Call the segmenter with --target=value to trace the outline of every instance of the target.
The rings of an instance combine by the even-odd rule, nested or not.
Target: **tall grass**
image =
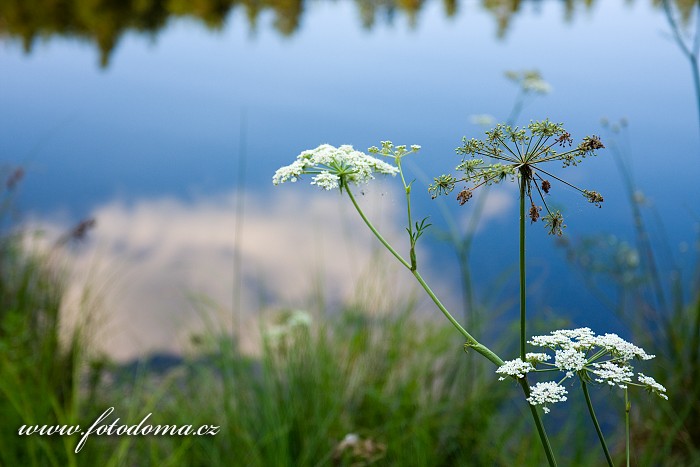
[[[81,336],[76,334],[66,342],[62,342],[60,333],[61,303],[65,287],[59,271],[52,267],[48,258],[38,253],[27,252],[22,246],[22,236],[13,234],[0,238],[0,420],[0,465],[67,465],[66,439],[48,437],[26,440],[18,437],[17,430],[23,424],[59,424],[68,423],[75,418],[77,382],[77,364],[81,350]]]

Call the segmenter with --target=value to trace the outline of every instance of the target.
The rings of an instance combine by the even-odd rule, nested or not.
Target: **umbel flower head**
[[[275,186],[288,181],[295,182],[304,174],[313,175],[311,184],[316,185],[326,190],[341,189],[349,183],[363,184],[374,178],[374,173],[396,175],[399,168],[359,151],[354,150],[352,146],[344,145],[337,148],[327,144],[323,144],[312,150],[307,150],[300,153],[292,164],[282,167],[275,172],[272,182]]]
[[[461,190],[457,196],[459,203],[464,204],[472,197],[474,190],[482,186],[501,182],[505,180],[516,180],[525,187],[525,195],[529,199],[531,207],[529,211],[530,222],[535,222],[539,219],[542,208],[535,203],[534,193],[544,206],[546,214],[542,219],[550,234],[562,235],[565,224],[560,211],[551,211],[544,198],[551,190],[551,179],[561,182],[577,190],[590,202],[600,207],[604,199],[600,193],[590,190],[583,190],[565,181],[542,167],[546,162],[559,161],[565,167],[577,165],[585,157],[595,155],[596,150],[605,147],[597,136],[587,136],[575,147],[570,134],[559,124],[545,120],[538,122],[532,122],[524,128],[500,124],[486,133],[486,138],[482,140],[463,138],[463,145],[455,150],[464,157],[456,169],[460,173],[459,178],[452,175],[443,175],[435,179],[429,190],[433,197],[452,192],[457,183],[465,182],[468,186]],[[495,160],[495,163],[485,163],[486,159]]]
[[[531,372],[560,372],[559,380],[539,383],[533,387],[531,395],[527,400],[533,405],[543,405],[545,413],[550,412],[546,404],[566,400],[566,390],[561,383],[567,379],[577,376],[586,382],[595,383],[626,389],[630,386],[639,386],[667,401],[666,388],[650,377],[638,372],[636,383],[633,379],[635,375],[631,360],[651,360],[655,355],[649,355],[641,348],[621,338],[615,334],[596,335],[588,327],[570,330],[557,330],[547,335],[535,336],[528,343],[554,353],[553,363],[548,363],[550,356],[546,353],[526,353],[526,363],[519,358],[505,362],[496,371],[502,381],[508,376],[518,379]]]

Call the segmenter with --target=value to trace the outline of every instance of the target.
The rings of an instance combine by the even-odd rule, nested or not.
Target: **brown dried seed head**
[[[551,187],[551,183],[547,180],[543,180],[541,184],[541,187],[543,191],[547,194],[548,194]]]
[[[589,137],[585,137],[583,141],[579,144],[579,149],[586,152],[595,150],[600,149],[605,147],[598,136],[594,135]]]
[[[573,141],[569,132],[565,132],[555,140],[560,146],[564,146],[567,142],[570,147]]]
[[[473,192],[469,189],[463,189],[463,190],[459,192],[457,196],[457,200],[458,200],[460,205],[464,205],[473,195]]]
[[[590,203],[592,203],[601,208],[601,204],[604,200],[603,196],[599,193],[595,191],[584,190],[584,195]]]
[[[531,223],[537,222],[540,216],[540,212],[542,209],[542,207],[535,206],[533,202],[529,211],[529,215],[531,220]]]

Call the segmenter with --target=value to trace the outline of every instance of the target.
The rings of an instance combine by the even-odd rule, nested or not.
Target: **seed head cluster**
[[[574,146],[571,134],[560,124],[546,120],[532,122],[523,128],[500,124],[493,129],[486,132],[483,140],[463,138],[463,145],[455,150],[464,157],[456,168],[460,176],[445,175],[435,178],[428,190],[433,197],[450,193],[458,183],[464,182],[467,187],[459,191],[457,198],[462,206],[472,197],[473,191],[482,186],[500,183],[505,180],[516,181],[524,187],[524,192],[531,204],[529,216],[532,223],[539,221],[542,207],[535,203],[535,198],[542,203],[546,212],[542,219],[550,234],[561,236],[565,227],[563,217],[559,211],[551,210],[545,199],[552,187],[550,179],[558,181],[578,191],[590,202],[600,207],[605,198],[597,191],[580,189],[542,167],[548,162],[559,161],[563,167],[575,166],[587,157],[596,155],[595,151],[605,147],[598,136],[586,136],[578,145]]]

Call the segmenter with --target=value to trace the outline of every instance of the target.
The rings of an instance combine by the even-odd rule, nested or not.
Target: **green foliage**
[[[80,349],[77,336],[66,343],[61,343],[60,326],[61,301],[65,289],[59,273],[47,258],[37,253],[30,253],[22,248],[22,236],[10,235],[0,238],[0,418],[3,422],[0,426],[0,465],[65,465],[67,458],[64,440],[58,437],[36,437],[29,439],[19,439],[17,429],[24,424],[62,424],[70,422],[75,403],[76,379],[76,364]]]
[[[146,382],[128,407],[120,406],[122,412],[138,408],[142,411],[122,418],[136,421],[154,406],[154,423],[217,423],[222,425],[218,436],[186,438],[187,448],[182,448],[178,437],[137,437],[129,439],[94,437],[88,441],[86,454],[99,458],[117,450],[117,444],[130,443],[117,464],[139,465],[147,459],[180,465],[302,466],[313,465],[399,465],[434,466],[473,465],[509,465],[519,449],[529,452],[525,444],[503,445],[501,440],[513,427],[496,416],[508,387],[493,387],[490,363],[464,356],[450,328],[417,319],[409,309],[381,316],[362,308],[350,307],[334,318],[326,320],[311,328],[299,326],[282,347],[267,339],[260,357],[246,357],[239,353],[228,337],[207,339],[187,363],[156,383],[152,376],[142,375]],[[102,387],[103,404],[111,405],[127,389],[121,385]],[[362,443],[343,449],[343,440],[354,433]],[[534,441],[525,431],[516,430],[507,437]],[[155,400],[149,388],[157,386],[164,389]],[[536,466],[539,454],[525,454]]]

